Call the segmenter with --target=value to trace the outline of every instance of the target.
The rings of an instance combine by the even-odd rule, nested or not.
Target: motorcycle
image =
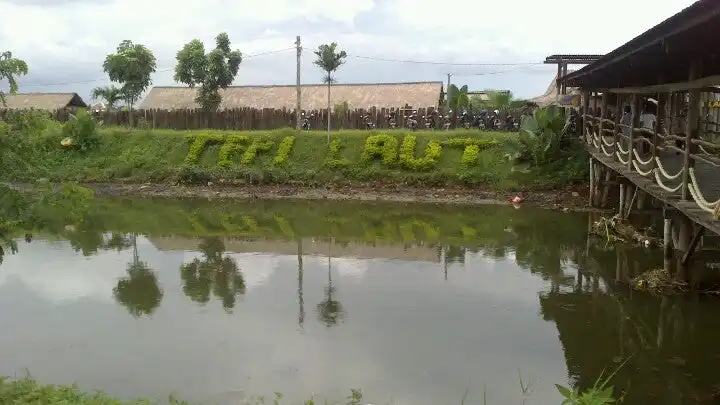
[[[301,112],[301,129],[304,130],[308,131],[312,128],[311,127],[310,119],[306,116],[305,112]],[[312,113],[310,117],[314,117],[314,113],[313,115]]]
[[[370,130],[376,129],[375,128],[375,124],[374,124],[370,115],[366,115],[364,118],[364,123],[365,129]]]
[[[409,117],[408,115],[407,124],[408,129],[413,130],[417,130],[418,128],[418,122],[417,111],[413,111]]]

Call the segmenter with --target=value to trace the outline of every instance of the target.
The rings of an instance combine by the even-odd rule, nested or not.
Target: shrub
[[[533,115],[523,120],[519,141],[520,141],[520,148],[518,160],[523,161],[529,161],[538,166],[550,163],[556,160],[560,157],[563,147],[567,145],[568,138],[565,132],[565,119],[558,108],[554,106],[549,106],[544,108],[536,110]]]
[[[324,165],[329,168],[333,169],[337,169],[346,167],[350,165],[350,161],[346,159],[340,157],[340,150],[341,146],[340,142],[340,138],[336,137],[331,139],[326,159],[324,161]]]
[[[461,158],[461,164],[464,166],[473,166],[477,164],[481,148],[487,148],[499,145],[498,141],[484,139],[462,138],[457,138],[453,139],[445,140],[444,144],[451,147],[463,147],[463,152]]]
[[[199,161],[202,154],[206,149],[206,148],[212,144],[216,144],[221,143],[224,139],[223,135],[211,134],[202,134],[195,136],[188,136],[187,138],[191,143],[190,148],[184,160],[184,164],[189,166],[196,165]]]
[[[237,155],[249,141],[249,137],[247,136],[231,135],[226,138],[219,151],[218,166],[222,168],[230,168],[233,164],[233,156]]]
[[[383,163],[388,166],[392,166],[396,164],[397,160],[398,140],[393,136],[382,134],[377,135],[371,135],[366,138],[364,150],[362,154],[362,161],[369,162],[376,158],[381,158]]]
[[[83,109],[79,109],[63,126],[62,131],[64,138],[71,140],[66,144],[80,150],[85,151],[93,149],[100,144],[100,137],[97,131],[97,123],[90,114]]]
[[[294,144],[295,138],[294,136],[287,136],[282,139],[279,145],[277,154],[273,160],[273,163],[278,166],[282,166],[286,165],[292,150]]]
[[[425,157],[415,158],[416,136],[414,135],[406,135],[403,139],[400,149],[400,164],[405,168],[410,170],[421,171],[428,170],[436,165],[441,155],[442,149],[441,143],[435,140],[429,141],[425,153]]]
[[[241,160],[241,164],[246,165],[250,165],[254,162],[256,157],[259,152],[266,152],[270,150],[274,144],[273,140],[266,136],[263,136],[253,139],[251,143],[242,156]]]

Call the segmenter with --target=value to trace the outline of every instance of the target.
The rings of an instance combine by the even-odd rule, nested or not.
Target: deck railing
[[[700,208],[709,213],[716,219],[720,218],[720,199],[710,202],[701,190],[696,170],[696,163],[699,162],[713,172],[712,176],[718,178],[714,192],[720,192],[720,116],[719,111],[712,111],[711,103],[706,103],[693,114],[691,108],[686,108],[688,117],[683,117],[682,104],[687,104],[687,92],[677,94],[669,93],[657,95],[658,106],[656,122],[653,129],[639,127],[640,95],[631,95],[633,109],[631,125],[621,124],[621,94],[617,95],[614,109],[614,119],[609,118],[608,110],[608,101],[610,94],[602,94],[603,105],[599,110],[596,104],[591,111],[603,115],[587,114],[583,115],[584,136],[589,149],[594,150],[608,158],[625,166],[627,171],[637,174],[651,180],[666,192],[675,194],[683,200],[692,201]],[[666,159],[674,154],[682,159],[682,167],[669,168]],[[692,99],[703,99],[696,94]]]

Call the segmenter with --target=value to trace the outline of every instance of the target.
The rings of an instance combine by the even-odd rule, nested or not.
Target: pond
[[[342,400],[354,389],[362,389],[364,402],[421,404],[456,403],[482,403],[484,391],[490,404],[522,403],[553,404],[561,400],[553,384],[590,387],[604,370],[612,371],[625,362],[612,382],[629,403],[698,403],[714,399],[720,390],[715,372],[720,362],[720,349],[715,345],[720,302],[686,297],[660,298],[629,291],[613,281],[618,269],[630,272],[662,267],[661,256],[644,250],[606,248],[601,241],[587,243],[588,215],[501,206],[459,207],[368,203],[101,199],[80,222],[45,234],[35,234],[29,244],[18,234],[19,253],[5,256],[0,268],[0,323],[0,375],[22,376],[28,373],[43,383],[78,383],[82,389],[100,389],[124,398],[140,396],[162,399],[171,393],[188,400],[212,404],[235,404],[248,396],[284,393],[284,402]]]

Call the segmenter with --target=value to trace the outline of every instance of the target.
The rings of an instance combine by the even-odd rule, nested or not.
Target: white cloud
[[[312,49],[322,42],[336,41],[351,54],[388,58],[479,63],[499,63],[541,61],[543,57],[553,53],[602,53],[610,51],[690,4],[692,0],[608,0],[600,6],[589,7],[596,28],[590,30],[577,7],[558,7],[554,4],[524,0],[508,0],[497,2],[457,1],[448,6],[428,0],[414,0],[331,2],[316,0],[269,0],[262,2],[219,0],[180,3],[168,0],[105,0],[93,1],[75,0],[55,1],[51,7],[38,0],[28,2],[0,0],[0,15],[7,16],[0,27],[0,43],[28,62],[32,73],[21,81],[21,89],[28,91],[75,91],[86,97],[92,87],[103,84],[102,60],[125,38],[145,44],[155,52],[160,70],[154,79],[156,85],[173,85],[171,69],[174,65],[174,55],[183,44],[194,38],[202,39],[210,47],[217,32],[226,31],[236,47],[249,54],[292,47],[296,35],[302,35],[305,50],[302,73],[305,82],[317,82],[321,75],[312,64]],[[521,96],[534,96],[543,93],[553,74],[552,66],[524,67],[513,69],[406,64],[350,58],[338,75],[339,81],[354,82],[445,80],[445,73],[455,73],[457,81],[467,83],[474,88],[509,88]],[[245,60],[236,84],[268,84],[293,83],[295,78],[295,54],[288,52]],[[612,21],[612,29],[598,31],[599,22]]]

